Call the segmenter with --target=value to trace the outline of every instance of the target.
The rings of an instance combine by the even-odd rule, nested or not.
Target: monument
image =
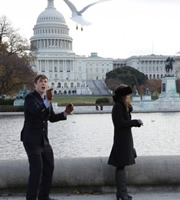
[[[149,89],[150,88],[146,88],[144,94],[144,96],[142,96],[142,101],[146,101],[144,102],[148,101],[152,101],[151,95]]]
[[[132,101],[135,102],[140,102],[141,100],[141,98],[138,92],[138,90],[136,90],[132,98]]]
[[[27,90],[26,86],[24,86],[24,88],[18,92],[18,95],[17,93],[16,98],[13,103],[14,106],[24,106],[24,101],[25,97],[30,91]]]
[[[180,111],[180,98],[178,92],[177,94],[176,82],[176,78],[174,74],[173,67],[173,63],[175,62],[174,58],[167,57],[169,58],[166,59],[165,66],[166,73],[164,77],[162,77],[161,89],[161,93],[156,101],[152,101],[151,99],[151,95],[149,93],[149,89],[146,89],[143,97],[141,102],[132,101],[133,107],[134,107],[134,111],[154,112],[161,111]]]
[[[180,110],[180,100],[178,92],[177,94],[176,82],[176,78],[173,73],[173,62],[175,62],[174,58],[172,58],[168,57],[165,64],[166,75],[162,78],[161,89],[161,93],[158,99],[159,100],[156,100],[155,108],[163,109],[168,110]]]

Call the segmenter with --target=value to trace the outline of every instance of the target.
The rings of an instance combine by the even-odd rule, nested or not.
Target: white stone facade
[[[48,77],[49,81],[49,86],[54,84],[54,94],[92,94],[86,82],[88,80],[104,80],[107,72],[113,69],[113,60],[104,58],[98,57],[97,53],[91,53],[91,56],[88,57],[76,55],[73,51],[72,48],[73,39],[69,35],[69,29],[62,14],[55,9],[54,4],[54,0],[48,0],[48,5],[46,9],[38,16],[36,24],[34,27],[34,34],[31,38],[31,46],[37,50],[32,53],[36,56],[34,70],[39,74],[44,74]]]
[[[133,56],[126,59],[119,59],[105,58],[99,57],[94,51],[89,57],[77,55],[73,52],[73,40],[71,36],[69,36],[69,29],[62,14],[54,8],[54,0],[47,0],[48,4],[46,9],[38,16],[37,21],[34,27],[34,33],[31,39],[31,46],[36,48],[36,51],[33,51],[33,55],[36,56],[34,70],[39,74],[44,74],[48,77],[49,81],[49,86],[54,85],[54,94],[93,94],[88,85],[86,81],[93,80],[105,80],[106,76],[106,73],[118,67],[129,66],[134,68],[145,74],[149,79],[160,79],[166,75],[165,66],[165,62],[168,56],[157,55],[137,56]],[[180,59],[176,59],[173,55],[169,57],[174,57],[176,61],[173,65],[173,72],[178,78],[180,75]]]
[[[165,64],[166,60],[169,56],[155,55],[151,54],[153,55],[141,56],[133,56],[126,59],[120,59],[114,60],[114,68],[125,66],[129,66],[134,68],[143,73],[150,79],[160,79],[165,76],[166,72],[165,68]],[[170,56],[170,57],[174,57],[175,61],[175,63],[173,63],[173,69],[172,74],[176,75],[177,63],[176,59],[174,56]]]

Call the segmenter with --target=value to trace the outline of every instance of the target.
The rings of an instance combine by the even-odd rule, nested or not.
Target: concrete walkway
[[[165,192],[160,191],[162,192],[145,192],[133,193],[129,194],[132,195],[133,199],[134,200],[179,200],[180,198],[180,192],[169,192],[163,191]],[[54,198],[58,200],[116,200],[115,195],[114,193],[98,194],[90,195],[92,194],[79,194],[81,195],[75,194],[66,194],[62,193],[64,194],[52,194],[51,198]],[[0,197],[0,200],[25,200],[25,197],[23,196],[4,196]]]

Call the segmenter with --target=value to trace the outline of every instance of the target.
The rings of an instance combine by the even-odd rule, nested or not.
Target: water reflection
[[[110,151],[113,139],[113,127],[111,119],[111,114],[89,114],[75,115],[76,114],[68,116],[68,121],[63,121],[55,123],[49,123],[49,137],[54,150],[55,158],[70,157],[86,157],[109,156]],[[180,154],[180,125],[178,121],[180,117],[180,112],[175,113],[133,113],[133,118],[139,118],[143,120],[144,126],[140,128],[132,128],[134,138],[134,142],[138,155],[176,155]],[[20,140],[20,132],[22,128],[24,119],[23,116],[1,116],[0,119],[1,134],[0,139],[0,159],[16,159],[27,158]]]

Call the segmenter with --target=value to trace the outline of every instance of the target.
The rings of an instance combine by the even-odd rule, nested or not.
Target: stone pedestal
[[[157,101],[165,100],[167,101],[171,100],[172,102],[172,100],[176,101],[180,101],[179,94],[177,93],[176,84],[176,80],[174,76],[172,77],[166,77],[162,78],[161,91],[161,93],[158,100]]]
[[[133,98],[132,96],[132,101],[135,102],[140,102],[141,101],[141,97],[139,96],[134,96]]]
[[[176,111],[180,111],[180,98],[178,92],[177,94],[176,85],[176,78],[173,76],[167,76],[162,78],[161,94],[160,94],[158,99],[155,101],[150,101],[151,97],[147,95],[144,95],[141,102],[134,101],[134,96],[133,99],[133,103],[132,101],[134,113],[135,112],[141,112],[139,111],[148,112],[159,112]]]
[[[142,98],[142,100],[143,102],[152,101],[151,95],[144,95]]]
[[[24,99],[15,99],[13,103],[13,106],[24,106]]]
[[[178,92],[177,94],[176,85],[176,78],[173,76],[170,77],[168,76],[162,78],[161,93],[158,99],[158,100],[155,101],[154,105],[155,109],[160,110],[172,110],[176,111],[180,109],[180,100]]]

